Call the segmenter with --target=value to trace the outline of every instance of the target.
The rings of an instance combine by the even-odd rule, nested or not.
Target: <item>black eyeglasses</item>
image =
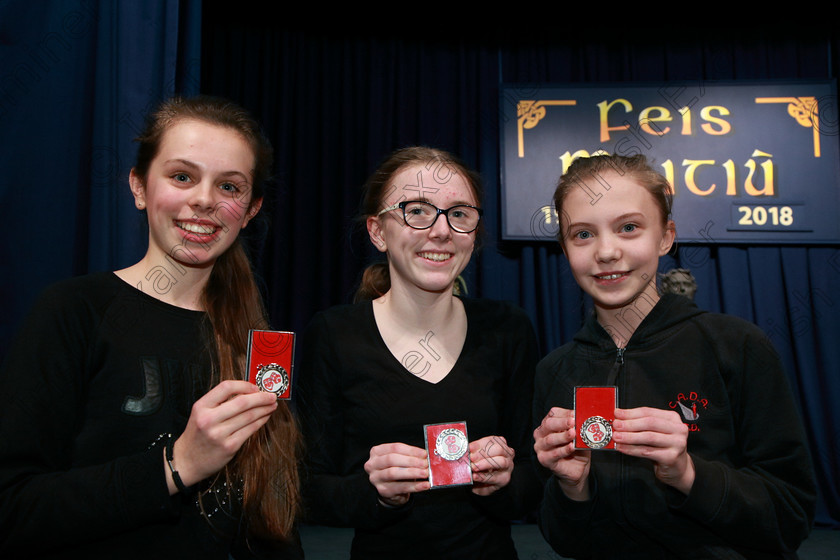
[[[385,213],[400,208],[403,213],[403,218],[406,224],[414,229],[421,230],[431,228],[442,213],[445,217],[449,226],[453,231],[461,233],[470,233],[478,227],[483,212],[481,208],[463,204],[453,206],[447,209],[440,209],[430,203],[421,201],[402,201],[381,211],[376,215],[380,216]]]

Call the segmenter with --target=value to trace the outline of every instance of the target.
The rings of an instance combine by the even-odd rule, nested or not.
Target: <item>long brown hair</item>
[[[218,475],[215,483],[226,483],[227,492],[233,486],[241,490],[243,515],[250,535],[279,539],[290,536],[300,502],[297,462],[301,440],[295,420],[285,401],[281,401],[267,423],[246,441],[235,456]],[[214,364],[211,387],[223,380],[243,380],[249,329],[264,329],[268,327],[267,315],[245,250],[238,238],[231,247],[217,259],[202,294],[202,302],[211,328],[208,334],[208,345],[212,350]],[[139,145],[135,173],[145,182],[151,162],[157,154],[164,134],[173,124],[186,120],[196,120],[231,129],[241,134],[251,147],[255,159],[249,206],[263,196],[265,182],[269,177],[273,158],[271,145],[262,133],[258,124],[244,109],[227,100],[203,96],[189,98],[176,98],[165,102],[148,118],[144,132],[137,139]]]
[[[376,216],[383,207],[383,200],[394,176],[408,166],[420,164],[430,167],[435,164],[439,165],[437,173],[443,168],[447,174],[460,174],[470,187],[479,206],[483,200],[483,187],[479,174],[466,166],[460,159],[444,150],[422,146],[412,146],[397,150],[389,155],[368,179],[363,187],[363,193],[359,220],[362,224],[371,216]],[[356,302],[378,298],[390,289],[390,275],[387,263],[379,262],[371,265],[364,271],[360,285],[354,297]],[[483,234],[483,222],[479,222],[476,232],[476,246],[478,247]]]

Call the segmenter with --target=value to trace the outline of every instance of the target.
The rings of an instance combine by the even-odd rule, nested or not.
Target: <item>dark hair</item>
[[[378,215],[384,206],[383,202],[391,183],[392,178],[405,168],[412,165],[421,164],[430,169],[435,166],[435,174],[441,178],[441,182],[445,182],[451,174],[460,174],[471,189],[478,205],[481,206],[483,199],[483,187],[479,174],[468,167],[457,157],[443,150],[422,146],[413,146],[400,149],[390,154],[364,184],[359,221],[364,222],[369,217]],[[390,278],[388,264],[380,262],[369,266],[364,272],[360,285],[354,297],[355,302],[374,299],[382,295],[390,289]],[[478,246],[484,231],[483,220],[476,231],[476,245]]]
[[[604,154],[578,158],[572,162],[568,169],[560,178],[556,187],[553,199],[556,211],[562,218],[562,204],[566,197],[573,188],[586,188],[583,184],[589,179],[597,179],[605,174],[612,173],[622,176],[628,175],[650,192],[661,212],[662,224],[666,224],[671,217],[673,190],[666,178],[651,167],[644,155],[625,156]],[[563,244],[567,232],[561,227],[558,233],[558,241]]]
[[[243,514],[250,534],[272,538],[289,537],[300,504],[297,460],[300,450],[300,434],[289,407],[282,401],[265,426],[245,442],[233,459],[218,475],[211,489],[225,483],[231,498],[241,488]],[[255,281],[249,260],[238,238],[228,250],[218,257],[202,294],[202,300],[212,332],[208,334],[208,347],[212,349],[214,367],[211,386],[228,379],[240,380],[244,377],[248,329],[266,329],[268,322],[261,295]],[[272,163],[272,147],[248,112],[230,101],[212,97],[200,96],[191,98],[177,98],[166,101],[147,119],[146,128],[137,139],[139,146],[134,172],[145,185],[150,165],[158,153],[165,133],[174,125],[184,121],[195,120],[230,129],[242,135],[254,153],[250,204],[264,195],[264,184],[269,177]]]

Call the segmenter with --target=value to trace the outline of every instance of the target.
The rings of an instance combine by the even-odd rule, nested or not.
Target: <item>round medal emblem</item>
[[[288,374],[284,368],[277,364],[273,363],[264,366],[260,365],[256,377],[257,386],[264,391],[273,393],[279,396],[285,393],[289,386],[289,378]]]
[[[436,439],[435,444],[435,454],[446,460],[454,461],[461,458],[468,449],[468,441],[466,435],[460,430],[452,428],[448,428],[443,430]]]
[[[610,421],[600,416],[593,416],[586,419],[581,426],[580,431],[581,438],[588,447],[594,449],[599,449],[604,447],[610,442],[612,434],[612,427]]]

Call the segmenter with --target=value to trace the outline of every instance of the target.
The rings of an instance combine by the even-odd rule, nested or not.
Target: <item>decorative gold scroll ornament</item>
[[[792,117],[802,126],[813,130],[814,153],[814,157],[820,157],[819,119],[818,102],[815,97],[768,97],[764,98],[756,98],[756,103],[788,103],[788,114]]]
[[[517,104],[518,128],[517,126],[518,140],[518,157],[524,157],[524,129],[533,129],[546,115],[546,106],[571,106],[576,105],[576,100],[520,100]]]

